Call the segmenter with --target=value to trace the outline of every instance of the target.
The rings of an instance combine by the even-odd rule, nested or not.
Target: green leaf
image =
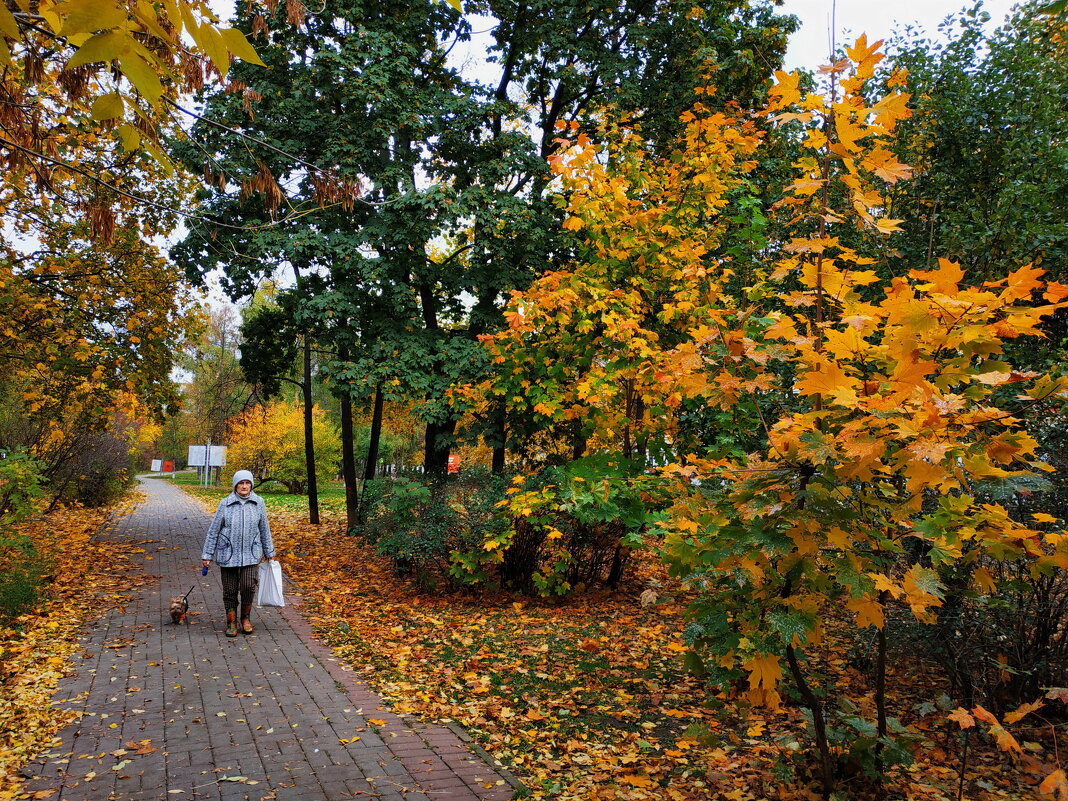
[[[940,598],[944,597],[944,586],[940,580],[937,572],[931,569],[922,567],[915,565],[908,572],[917,588],[936,597]]]
[[[125,76],[150,103],[157,103],[162,93],[162,87],[159,77],[149,64],[136,54],[120,58],[120,69]]]
[[[769,613],[769,621],[771,628],[779,634],[784,644],[791,645],[795,637],[802,643],[807,642],[808,635],[815,629],[815,617],[811,614],[796,610],[779,608]]]
[[[10,63],[10,52],[5,40],[0,36],[0,67],[5,66]]]
[[[107,62],[120,57],[130,49],[125,36],[115,32],[109,32],[93,36],[80,47],[71,58],[66,65],[68,69],[85,64],[99,62]]]
[[[92,119],[100,121],[118,118],[123,116],[125,109],[125,105],[121,96],[117,93],[112,92],[98,97],[93,101],[91,109],[91,115]]]
[[[129,18],[126,9],[115,4],[96,0],[72,0],[56,7],[55,11],[64,21],[60,34],[64,36],[79,33],[114,29],[124,23]]]
[[[261,66],[266,66],[247,39],[241,31],[233,28],[228,28],[221,31],[222,37],[230,53],[246,62]]]

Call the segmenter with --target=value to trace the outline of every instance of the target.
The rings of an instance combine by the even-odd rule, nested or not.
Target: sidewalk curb
[[[460,724],[452,720],[446,721],[437,721],[438,725],[444,725],[449,729],[491,768],[516,792],[517,797],[524,798],[530,795],[530,791],[512,772],[474,740],[466,729]]]

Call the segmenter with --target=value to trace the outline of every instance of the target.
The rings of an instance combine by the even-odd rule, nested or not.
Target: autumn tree
[[[347,1],[303,18],[295,31],[281,17],[249,4],[242,25],[270,30],[277,49],[260,53],[274,68],[268,73],[249,73],[245,92],[211,97],[208,116],[300,155],[300,166],[270,151],[251,153],[222,139],[212,147],[215,207],[256,223],[276,218],[263,231],[247,237],[205,227],[194,231],[183,247],[184,258],[202,270],[219,264],[228,271],[235,292],[247,292],[260,264],[287,263],[324,278],[322,295],[307,303],[305,313],[332,324],[331,341],[319,343],[340,356],[330,375],[355,398],[394,392],[399,398],[417,399],[426,424],[424,462],[430,472],[442,472],[458,418],[444,397],[447,387],[483,368],[475,337],[500,326],[500,310],[508,289],[521,286],[567,252],[569,236],[561,231],[545,157],[555,151],[555,123],[571,119],[587,128],[605,104],[616,103],[645,120],[649,135],[666,136],[685,100],[664,89],[665,73],[687,82],[703,70],[720,68],[725,101],[751,98],[761,88],[764,60],[777,61],[793,22],[775,17],[770,5],[721,5],[697,12],[672,2],[611,5],[553,4],[552,13],[536,4],[477,4],[466,9],[496,14],[493,51],[501,66],[500,80],[490,87],[465,78],[446,59],[446,42],[466,40],[470,24],[441,5],[422,2],[390,7]],[[349,195],[335,195],[332,208],[311,211],[324,196],[317,169],[329,169],[353,181]],[[499,411],[489,410],[480,430],[501,445]],[[221,176],[247,190],[237,198],[218,183]],[[247,192],[268,188],[267,206]],[[751,47],[733,51],[724,45],[740,38]],[[290,235],[293,224],[309,223],[300,235]],[[202,136],[217,138],[206,125]]]
[[[200,89],[210,74],[225,79],[233,55],[258,64],[258,56],[240,31],[221,27],[209,4],[200,0],[167,0],[153,7],[116,0],[92,0],[25,2],[21,0],[0,8],[0,67],[4,68],[0,91],[4,104],[2,150],[12,167],[27,172],[40,188],[48,192],[53,171],[91,176],[116,189],[105,173],[96,173],[54,146],[57,139],[69,138],[71,134],[107,136],[131,151],[143,146],[165,161],[159,145],[160,123],[167,118],[167,103],[173,104],[180,93]]]
[[[273,480],[284,484],[290,493],[306,493],[308,477],[304,457],[303,411],[296,405],[279,400],[251,408],[232,421],[228,461],[251,470],[259,483]],[[321,409],[314,407],[312,411],[314,446],[322,464],[336,468],[340,454],[340,441],[337,428],[327,420]]]
[[[133,416],[157,417],[178,401],[170,375],[175,349],[180,349],[198,322],[187,310],[193,300],[181,274],[144,233],[166,231],[176,224],[175,214],[106,192],[100,208],[76,200],[87,188],[80,178],[57,170],[50,174],[52,193],[29,192],[17,170],[0,189],[0,219],[11,234],[0,245],[0,358],[4,360],[2,436],[7,447],[27,449],[43,463],[46,477],[52,477],[88,437],[111,425],[116,407]],[[119,180],[141,179],[145,198],[183,197],[182,180],[167,176],[160,164],[143,152],[127,154],[107,139],[72,139],[64,143],[64,150],[95,169],[108,170]]]
[[[231,306],[213,307],[202,307],[199,311],[206,319],[200,337],[189,345],[179,356],[178,364],[187,378],[182,387],[183,442],[173,442],[171,453],[184,454],[188,445],[209,443],[226,445],[229,434],[229,421],[255,401],[254,389],[243,376],[239,362],[241,336],[237,309]]]
[[[196,324],[185,312],[192,299],[181,276],[163,256],[157,242],[173,230],[186,202],[188,185],[173,169],[157,144],[163,135],[174,130],[167,109],[181,91],[202,84],[206,72],[224,76],[233,53],[257,60],[241,33],[219,30],[207,5],[176,0],[154,6],[89,0],[82,2],[9,3],[0,8],[0,151],[7,169],[0,190],[0,223],[6,232],[0,247],[0,354],[5,361],[2,435],[7,446],[33,452],[55,487],[79,483],[82,470],[108,429],[124,457],[127,444],[123,420],[158,417],[178,399],[170,377],[172,358]]]
[[[594,419],[587,441],[605,450],[620,449],[626,431],[653,431],[670,444],[688,408],[728,410],[746,403],[757,443],[746,455],[701,448],[675,454],[663,473],[674,497],[661,528],[669,563],[699,592],[691,633],[694,665],[719,682],[742,676],[750,703],[777,705],[784,672],[812,718],[817,774],[829,794],[838,780],[843,750],[878,773],[909,754],[896,743],[886,693],[890,608],[924,621],[934,620],[945,592],[938,569],[955,564],[978,593],[994,592],[1001,577],[995,565],[1014,561],[1036,573],[1061,570],[1068,562],[1061,535],[1040,522],[1017,520],[981,487],[1025,485],[1046,468],[1024,421],[1060,404],[1067,388],[1064,380],[1016,370],[1005,359],[1005,342],[1039,334],[1042,322],[1063,306],[1068,286],[1042,280],[1042,270],[1026,263],[1000,278],[969,286],[960,265],[948,259],[884,281],[876,271],[901,221],[886,216],[886,191],[911,174],[890,148],[896,127],[910,114],[901,72],[879,93],[872,82],[881,54],[861,38],[844,59],[824,69],[824,91],[802,92],[798,75],[779,74],[766,114],[804,142],[795,177],[778,205],[762,261],[740,265],[713,250],[732,218],[716,217],[732,193],[747,191],[745,170],[758,143],[745,121],[699,111],[689,117],[684,147],[662,161],[635,144],[627,158],[597,159],[594,146],[581,141],[558,163],[564,177],[578,182],[568,223],[586,236],[587,260],[546,277],[511,301],[510,330],[487,340],[502,377],[488,389],[519,405],[529,395],[545,419]],[[830,742],[828,728],[840,714],[819,687],[805,655],[819,653],[826,618],[841,605],[860,627],[873,629],[874,715],[847,745]],[[518,517],[536,501],[529,489],[515,487],[508,509]],[[656,414],[639,419],[628,413],[627,386]],[[590,348],[589,371],[569,375],[570,361]],[[675,187],[671,203],[660,190]]]

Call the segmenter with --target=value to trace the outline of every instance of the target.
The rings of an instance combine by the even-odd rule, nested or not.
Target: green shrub
[[[9,532],[11,527],[33,511],[41,494],[40,464],[25,454],[13,452],[0,462],[0,621],[9,621],[34,605],[38,600],[43,579],[49,571],[49,561],[40,554],[29,537]]]
[[[505,526],[505,521],[496,513],[495,504],[503,495],[503,481],[480,471],[466,471],[461,475],[442,482],[406,477],[377,479],[366,488],[369,512],[362,533],[365,538],[376,545],[379,552],[389,557],[399,572],[413,575],[424,586],[436,587],[444,583],[456,584],[475,583],[452,570],[454,553],[468,551],[493,532]]]
[[[531,476],[515,478],[497,512],[498,526],[488,530],[466,550],[453,553],[453,574],[466,583],[478,583],[493,574],[504,587],[545,596],[580,591],[602,582],[614,587],[621,580],[632,551],[643,545],[643,534],[658,505],[643,489],[647,484],[643,479],[644,465],[613,455],[596,455],[544,470]]]
[[[44,581],[50,570],[50,561],[40,554],[29,537],[22,535],[0,535],[0,621],[7,622],[33,607],[39,600]]]

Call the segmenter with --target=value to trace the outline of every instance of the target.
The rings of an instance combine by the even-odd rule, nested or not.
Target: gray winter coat
[[[202,551],[202,559],[213,561],[221,567],[237,567],[256,564],[265,556],[272,558],[275,554],[263,500],[252,491],[244,500],[234,492],[222,500],[209,527]]]

